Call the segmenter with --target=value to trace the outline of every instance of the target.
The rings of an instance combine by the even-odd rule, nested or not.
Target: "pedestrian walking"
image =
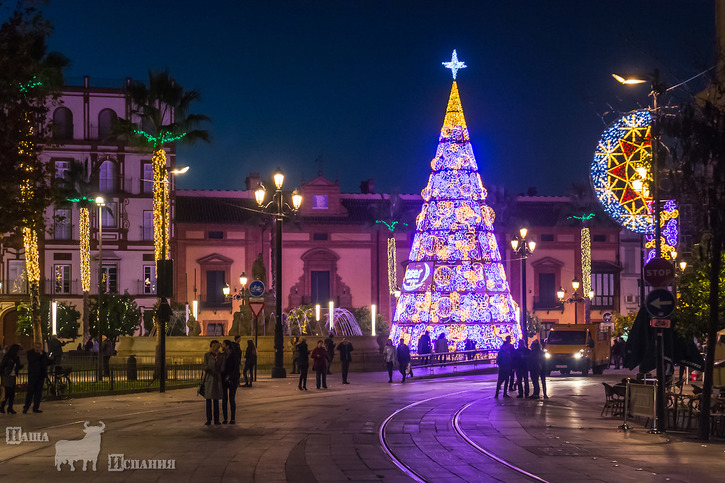
[[[222,399],[223,394],[222,375],[224,358],[219,351],[221,345],[217,339],[210,342],[210,351],[204,355],[203,364],[203,369],[205,374],[204,381],[204,396],[206,400],[206,421],[205,425],[210,425],[213,417],[215,426],[221,424],[219,417],[219,400]]]
[[[316,373],[316,386],[319,390],[322,384],[322,388],[327,389],[326,378],[329,361],[327,351],[322,340],[318,340],[317,347],[312,351],[311,356],[313,363],[313,369]]]
[[[509,397],[508,390],[509,381],[512,365],[512,353],[513,347],[511,343],[511,336],[506,336],[505,340],[498,352],[496,361],[498,366],[498,376],[495,395],[498,399],[502,384],[503,384],[503,397]]]
[[[229,424],[235,424],[236,406],[236,401],[235,399],[240,380],[240,372],[241,352],[237,344],[229,340],[224,340],[224,360],[222,374],[223,391],[222,404],[222,411],[223,419],[222,424],[226,424],[229,420]],[[230,418],[228,419],[228,405],[230,410]]]
[[[332,333],[331,332],[325,340],[324,345],[326,350],[328,361],[326,370],[328,375],[332,374],[331,370],[331,366],[334,358],[335,344]]]
[[[396,357],[396,350],[391,339],[387,339],[386,344],[383,350],[383,355],[384,361],[386,365],[389,377],[389,383],[392,383],[393,372],[394,364]]]
[[[49,360],[47,353],[43,349],[43,344],[40,342],[34,342],[34,348],[27,352],[28,368],[28,382],[25,403],[23,409],[23,413],[27,413],[32,402],[33,406],[32,413],[43,413],[39,408],[42,396],[43,388],[43,384],[47,375]]]
[[[513,367],[516,377],[516,384],[518,391],[517,398],[529,397],[530,390],[529,389],[529,382],[527,362],[529,354],[529,350],[524,343],[520,341],[517,349],[513,353]]]
[[[299,337],[297,336],[292,337],[290,342],[292,357],[292,374],[296,374],[299,373],[299,355],[298,351]]]
[[[306,341],[304,337],[302,337],[297,345],[297,349],[299,354],[298,363],[299,370],[300,376],[299,374],[298,390],[307,390],[306,386],[309,364],[309,350]]]
[[[14,344],[9,347],[0,364],[0,383],[5,391],[5,396],[0,406],[0,413],[4,413],[6,402],[8,414],[16,414],[13,408],[16,386],[16,378],[20,370],[24,366],[20,363],[19,352],[22,347],[18,344]]]
[[[350,341],[349,342],[344,336],[340,344],[338,344],[337,349],[339,351],[341,364],[342,376],[342,384],[349,384],[348,379],[349,367],[351,360],[351,352],[353,351],[353,347]]]
[[[421,363],[425,365],[429,363],[430,359],[431,348],[431,341],[429,331],[426,330],[423,335],[419,338],[418,343],[418,354],[426,356],[421,358]],[[392,346],[392,340],[391,343]]]
[[[404,338],[400,337],[400,342],[396,350],[396,356],[399,366],[399,370],[402,376],[402,382],[405,383],[406,375],[410,369],[408,367],[410,363],[410,352],[408,346],[404,343]]]
[[[436,354],[442,354],[438,355],[439,362],[446,362],[447,356],[443,354],[447,354],[449,350],[448,343],[446,339],[445,334],[441,333],[435,342],[434,347]]]
[[[244,356],[245,360],[243,371],[243,375],[245,382],[244,387],[252,387],[252,383],[254,378],[254,370],[256,366],[257,362],[257,350],[255,346],[253,341],[249,338],[247,345]]]
[[[544,354],[538,340],[534,340],[531,345],[530,352],[527,360],[527,364],[533,387],[533,392],[529,399],[538,399],[542,391],[544,399],[548,399],[545,374],[545,363]],[[539,381],[541,381],[541,385],[540,387]]]

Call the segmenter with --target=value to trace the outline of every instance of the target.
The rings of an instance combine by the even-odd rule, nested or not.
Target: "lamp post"
[[[98,298],[97,307],[98,359],[97,363],[98,367],[98,381],[102,380],[103,373],[102,360],[102,319],[101,315],[102,309],[103,279],[102,254],[103,248],[102,228],[103,224],[102,215],[102,211],[105,206],[105,199],[99,195],[94,200],[98,208]]]
[[[520,327],[524,344],[528,348],[527,319],[527,294],[526,271],[526,261],[528,256],[534,252],[536,243],[533,239],[527,239],[528,228],[520,228],[518,237],[514,237],[511,241],[511,245],[513,252],[521,257],[521,270],[522,290],[521,301],[522,315],[520,321]]]
[[[577,304],[580,302],[589,303],[593,299],[595,294],[593,290],[590,290],[586,297],[579,294],[578,290],[580,286],[580,282],[576,277],[572,281],[572,287],[574,291],[572,296],[565,300],[566,291],[562,288],[557,291],[557,295],[559,299],[562,303],[574,303],[575,325],[578,324],[578,308]],[[588,315],[586,319],[588,322]]]
[[[276,318],[274,340],[275,357],[271,377],[276,378],[286,378],[286,373],[283,363],[283,355],[284,347],[282,321],[282,232],[286,206],[288,212],[295,213],[299,210],[302,202],[302,197],[295,189],[292,194],[292,207],[284,203],[282,187],[284,182],[284,175],[278,167],[273,176],[274,183],[276,189],[272,200],[265,205],[264,201],[266,190],[261,183],[255,191],[255,198],[259,206],[264,209],[273,208],[272,213],[275,217],[276,223],[276,278],[275,282]]]

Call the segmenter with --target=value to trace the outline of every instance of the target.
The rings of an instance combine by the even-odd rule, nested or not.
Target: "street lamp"
[[[300,208],[302,201],[302,196],[295,190],[292,195],[293,204],[291,207],[285,203],[282,188],[284,181],[284,175],[278,167],[273,176],[273,180],[276,189],[272,200],[268,204],[264,204],[266,189],[261,183],[255,191],[255,200],[261,208],[266,209],[272,206],[272,213],[276,218],[276,278],[275,283],[276,317],[274,341],[275,358],[271,376],[275,378],[283,378],[287,376],[283,363],[283,354],[284,348],[282,318],[282,231],[286,207],[288,213],[296,213]]]
[[[101,315],[103,287],[103,276],[102,257],[103,245],[102,228],[103,224],[102,215],[102,211],[105,206],[105,201],[104,197],[99,195],[94,200],[98,208],[98,291],[97,314],[96,324],[97,322],[98,358],[98,381],[102,380],[102,338]]]
[[[572,281],[572,287],[574,291],[572,296],[565,300],[566,291],[562,287],[557,291],[557,295],[559,299],[562,303],[571,303],[575,304],[574,306],[575,318],[575,325],[578,324],[578,309],[576,304],[580,302],[586,302],[590,303],[595,296],[595,292],[591,289],[586,296],[580,295],[578,291],[580,286],[580,282],[576,277]],[[585,318],[588,320],[588,317]],[[563,313],[563,307],[562,310]]]
[[[527,239],[528,229],[522,227],[519,231],[519,237],[514,237],[511,241],[511,245],[513,252],[521,257],[521,270],[522,290],[521,301],[522,315],[520,321],[520,327],[522,334],[524,344],[528,348],[527,319],[527,299],[526,268],[526,258],[535,251],[536,242],[532,239]]]
[[[239,279],[241,287],[239,291],[235,288],[233,296],[231,293],[231,288],[228,283],[223,286],[222,291],[226,301],[230,301],[230,313],[233,313],[233,304],[231,303],[233,300],[237,300],[241,301],[242,305],[245,305],[246,297],[246,286],[248,279],[245,272],[240,275]]]

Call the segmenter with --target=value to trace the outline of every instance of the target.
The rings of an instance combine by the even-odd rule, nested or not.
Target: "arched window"
[[[113,193],[116,189],[116,166],[114,162],[110,160],[106,160],[101,164],[99,174],[99,191],[102,193]]]
[[[114,123],[115,124],[117,117],[116,113],[111,109],[104,109],[99,112],[98,118],[98,139],[102,141],[107,140],[111,137]]]
[[[64,140],[73,139],[73,116],[71,110],[65,107],[58,107],[53,114],[53,137],[56,139],[62,139]]]

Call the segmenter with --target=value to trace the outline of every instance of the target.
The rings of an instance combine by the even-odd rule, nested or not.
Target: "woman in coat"
[[[318,390],[321,386],[325,389],[327,389],[326,380],[328,365],[328,354],[325,348],[322,340],[318,340],[317,347],[312,351],[311,356],[313,363],[313,369],[316,373],[316,384]]]
[[[17,344],[12,344],[0,363],[0,382],[5,389],[5,397],[0,406],[0,413],[4,413],[6,401],[8,405],[7,413],[11,414],[16,414],[13,408],[14,399],[16,387],[16,377],[19,371],[23,366],[20,362],[18,353],[22,347]]]
[[[245,380],[245,387],[252,387],[252,383],[254,379],[254,369],[257,363],[257,351],[253,341],[250,339],[247,346],[245,353],[245,362],[243,370],[243,376]]]
[[[388,339],[383,350],[384,363],[385,362],[388,371],[389,377],[389,383],[393,383],[392,382],[394,363],[396,356],[396,350],[393,344],[391,339]]]
[[[300,376],[299,375],[298,390],[307,390],[306,386],[308,370],[309,366],[309,350],[306,341],[304,337],[302,337],[297,345],[298,359],[298,365]]]
[[[204,355],[203,364],[203,369],[205,373],[204,386],[204,396],[206,400],[206,415],[207,419],[205,425],[210,425],[213,416],[215,425],[221,424],[219,420],[219,400],[223,397],[222,375],[224,360],[223,355],[219,352],[220,344],[217,340],[210,341],[210,351]]]

